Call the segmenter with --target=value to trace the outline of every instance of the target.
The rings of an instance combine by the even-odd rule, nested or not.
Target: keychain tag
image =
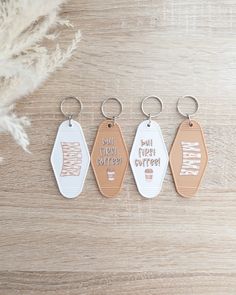
[[[62,123],[59,127],[54,145],[51,156],[51,162],[59,190],[61,194],[66,198],[74,198],[78,196],[82,191],[90,162],[90,158],[88,148],[85,139],[83,131],[79,123],[72,119],[72,115],[67,116],[63,111],[62,107],[64,102],[68,99],[72,98],[78,100],[82,109],[82,104],[77,98],[73,97],[68,97],[62,101],[61,108],[63,114],[70,118]]]
[[[159,124],[151,119],[155,117],[160,114],[153,115],[145,113],[143,107],[146,100],[150,98],[156,98],[160,103],[162,112],[162,102],[159,98],[152,96],[144,99],[142,103],[142,110],[145,115],[149,117],[149,120],[145,120],[138,126],[136,134],[132,148],[130,156],[130,163],[137,187],[139,192],[143,197],[148,198],[153,198],[157,196],[161,191],[163,182],[165,177],[168,165],[168,153],[166,147]]]
[[[124,139],[123,138],[121,130],[115,119],[119,117],[122,111],[122,103],[117,99],[111,98],[104,101],[102,105],[102,113],[108,120],[103,121],[100,125],[98,130],[91,155],[91,162],[94,172],[99,189],[102,195],[106,197],[113,197],[117,195],[121,189],[128,163],[128,154]],[[104,104],[109,100],[113,100],[118,101],[121,107],[121,111],[119,115],[113,118],[113,120],[109,117],[105,115],[103,108]]]
[[[170,152],[170,164],[177,192],[184,197],[190,197],[194,196],[197,192],[202,178],[207,165],[208,159],[208,155],[203,132],[198,122],[191,119],[191,118],[197,111],[191,115],[182,113],[179,108],[179,99],[178,104],[178,111],[184,116],[189,118],[181,123],[178,130]],[[195,97],[187,96],[195,101],[198,109],[198,102]]]

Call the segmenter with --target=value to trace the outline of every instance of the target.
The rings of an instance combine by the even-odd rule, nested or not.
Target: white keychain
[[[51,156],[51,162],[59,190],[62,196],[66,198],[74,198],[78,196],[82,192],[85,180],[90,162],[90,157],[88,149],[82,128],[78,122],[71,118],[76,114],[64,112],[63,107],[65,102],[69,100],[75,100],[79,103],[80,107],[80,113],[82,109],[82,104],[80,100],[76,97],[67,97],[61,101],[61,111],[68,119],[60,124],[54,145]]]
[[[163,105],[162,100],[155,96],[150,96],[145,98],[142,102],[141,108],[143,113],[148,117],[148,120],[143,121],[138,127],[136,133],[130,156],[130,163],[139,193],[146,198],[153,198],[157,196],[161,191],[163,182],[165,177],[168,165],[168,154],[165,143],[163,138],[161,129],[158,123],[152,120],[153,118],[158,116],[162,111]],[[157,100],[161,104],[161,108],[160,112],[156,114],[147,114],[144,109],[144,103],[149,99],[153,99]]]

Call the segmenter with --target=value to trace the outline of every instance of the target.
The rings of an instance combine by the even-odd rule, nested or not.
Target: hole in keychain
[[[71,113],[71,116],[70,114],[68,118],[69,122],[69,127],[72,127],[72,123],[71,122],[73,115]]]
[[[114,126],[116,123],[116,118],[118,117],[113,117],[112,122],[108,123],[107,127],[108,125],[108,129],[109,128],[115,127]]]
[[[151,114],[149,114],[149,124],[148,122],[147,127],[151,127]]]

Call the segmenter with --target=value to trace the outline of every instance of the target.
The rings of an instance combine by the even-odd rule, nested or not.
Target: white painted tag
[[[82,129],[79,123],[71,119],[71,126],[69,126],[69,121],[64,121],[59,127],[58,131],[52,152],[51,157],[51,163],[60,192],[64,197],[69,198],[74,198],[78,196],[82,191],[84,183],[87,173],[90,161],[90,157],[88,149]]]
[[[159,124],[153,120],[149,126],[149,120],[144,120],[138,127],[134,141],[130,156],[130,162],[138,190],[141,195],[146,198],[154,198],[160,193],[162,186],[166,173],[168,165],[168,153],[166,147]]]

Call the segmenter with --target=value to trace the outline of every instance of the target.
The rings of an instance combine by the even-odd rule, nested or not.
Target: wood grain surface
[[[69,43],[76,29],[81,28],[83,37],[78,50],[64,68],[54,73],[39,90],[19,102],[16,110],[31,117],[32,125],[29,131],[32,155],[24,153],[8,135],[1,134],[1,154],[6,159],[1,163],[0,200],[0,295],[20,294],[51,295],[79,294],[88,295],[122,294],[209,295],[236,295],[236,287],[236,109],[236,0],[73,0],[62,7],[62,15],[73,22],[75,29],[63,31],[60,37],[62,47]],[[138,195],[130,168],[128,168],[122,193],[116,199],[107,199],[101,196],[90,167],[83,194],[75,200],[64,200],[59,194],[49,160],[58,126],[63,119],[59,109],[60,100],[67,95],[79,95],[85,106],[79,120],[82,126],[91,151],[98,125],[103,119],[100,110],[101,101],[110,96],[116,96],[124,102],[124,111],[119,121],[129,150],[133,141],[136,127],[145,118],[140,111],[140,102],[146,95],[159,95],[164,101],[164,112],[157,118],[169,150],[178,126],[184,120],[176,111],[177,98],[187,94],[199,97],[200,109],[196,117],[204,129],[209,155],[209,164],[198,195],[191,199],[183,199],[176,194],[169,168],[161,195],[154,200],[145,200]]]

